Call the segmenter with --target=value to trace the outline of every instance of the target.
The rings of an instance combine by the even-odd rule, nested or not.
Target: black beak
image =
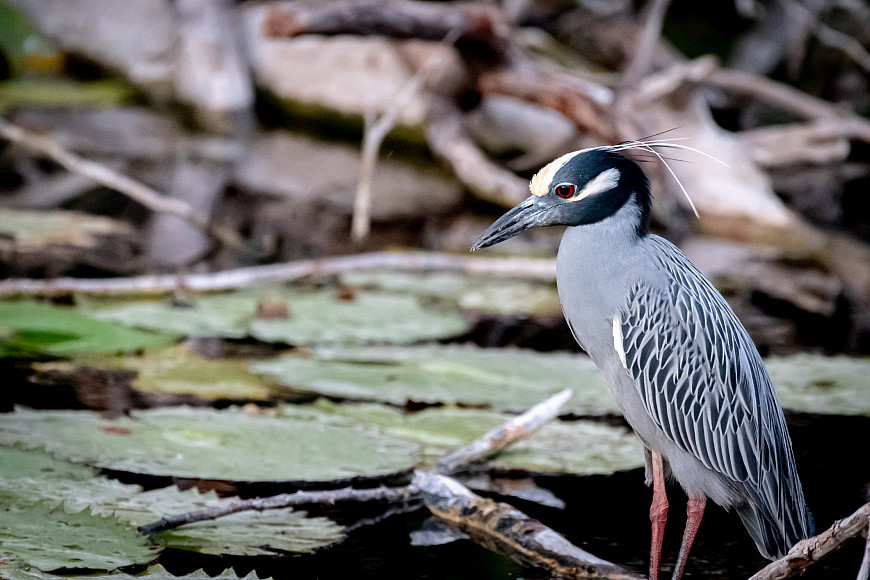
[[[538,225],[545,225],[543,218],[546,209],[540,205],[541,198],[533,195],[528,198],[502,216],[487,228],[477,239],[470,250],[474,251],[494,245],[517,235],[525,230]]]

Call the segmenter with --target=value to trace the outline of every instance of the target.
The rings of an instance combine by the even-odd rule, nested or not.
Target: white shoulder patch
[[[613,328],[612,332],[613,334],[614,348],[624,368],[628,371],[626,360],[626,356],[623,345],[624,338],[621,329],[621,321],[618,314],[613,317]]]

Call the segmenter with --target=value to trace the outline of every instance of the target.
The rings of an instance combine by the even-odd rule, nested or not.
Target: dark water
[[[255,569],[261,577],[301,580],[352,578],[361,580],[390,579],[495,580],[518,578],[547,578],[545,572],[521,567],[509,559],[464,540],[433,547],[413,547],[407,537],[427,516],[421,511],[392,517],[378,524],[358,529],[343,544],[310,556],[282,556],[271,558],[220,558],[192,555],[188,552],[168,551],[160,560],[171,572],[182,573],[203,567],[212,574],[231,566],[242,574]],[[564,511],[512,500],[519,508],[568,537],[571,541],[594,554],[646,574],[648,561],[650,490],[644,486],[642,469],[607,476],[579,477],[538,477],[537,484],[550,489],[569,504]],[[862,418],[789,415],[789,424],[807,497],[820,531],[828,527],[834,520],[848,515],[866,501],[870,476],[870,464],[867,460],[870,440],[870,419]],[[686,578],[747,578],[766,564],[755,548],[736,515],[709,503],[686,573]],[[855,539],[842,550],[812,568],[802,577],[808,580],[855,578],[863,552],[863,542]],[[680,543],[684,521],[685,497],[679,488],[670,488],[670,510],[663,555],[666,578]]]

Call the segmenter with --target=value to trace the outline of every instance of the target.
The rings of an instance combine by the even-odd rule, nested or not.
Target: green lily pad
[[[589,421],[563,421],[555,420],[546,424],[529,439],[516,443],[487,462],[488,466],[507,469],[520,469],[538,473],[602,474],[643,466],[643,449],[639,439],[626,429]],[[468,444],[490,430],[508,421],[512,416],[488,410],[447,407],[434,407],[409,415],[387,406],[375,404],[339,404],[321,399],[312,405],[292,405],[283,407],[287,413],[315,413],[348,419],[366,425],[375,425],[385,433],[410,439],[421,444],[425,464],[434,465],[446,454]]]
[[[20,507],[35,504],[50,505],[68,512],[90,511],[93,515],[112,516],[137,527],[166,516],[209,508],[222,502],[214,492],[201,493],[194,489],[182,491],[175,486],[143,492],[140,486],[124,484],[101,476],[92,468],[53,457],[44,450],[0,447],[0,504]],[[211,554],[252,555],[274,554],[274,550],[305,553],[331,544],[343,538],[342,527],[325,518],[308,518],[305,513],[283,510],[279,515],[272,511],[247,513],[222,519],[206,531],[207,526],[189,526],[156,535],[165,546]]]
[[[770,358],[765,361],[781,404],[786,409],[811,413],[870,416],[870,358],[828,357],[803,354],[794,356]]]
[[[168,345],[175,339],[171,336],[138,330],[92,318],[72,308],[58,307],[33,302],[13,301],[0,303],[0,356],[40,353],[63,355],[87,352],[126,352],[151,347]]]
[[[121,572],[116,571],[109,574],[89,574],[86,580],[260,580],[254,571],[243,577],[238,576],[232,568],[228,568],[215,576],[211,576],[201,570],[180,576],[173,575],[160,565],[150,566],[146,571],[135,576]],[[25,564],[18,559],[10,557],[0,557],[0,580],[68,580],[70,576],[60,576],[47,573]]]
[[[384,270],[350,272],[342,274],[340,278],[345,285],[439,299],[446,302],[456,303],[461,309],[503,315],[562,316],[562,311],[555,283],[539,281],[471,275],[453,272],[412,273]]]
[[[80,302],[94,317],[133,326],[182,334],[236,338],[249,336],[265,341],[301,345],[324,344],[358,344],[381,343],[403,344],[452,337],[468,330],[468,324],[456,309],[440,309],[423,306],[420,300],[412,296],[379,292],[358,292],[340,295],[333,289],[308,290],[290,289],[273,289],[201,296],[191,307],[179,308],[165,302],[129,301],[119,304],[88,298]]]
[[[431,346],[414,347],[324,348],[315,349],[309,359],[289,356],[254,363],[251,368],[253,372],[266,374],[286,386],[330,396],[358,400],[378,401],[401,405],[409,401],[429,403],[458,403],[477,406],[488,406],[497,410],[523,411],[567,387],[574,388],[575,395],[566,410],[583,415],[597,415],[617,413],[617,409],[599,371],[587,356],[562,353],[544,353],[515,349],[483,349],[470,346]]]
[[[230,358],[211,360],[193,353],[186,345],[179,345],[163,350],[145,353],[140,356],[114,356],[88,355],[75,357],[71,363],[66,361],[61,362],[41,363],[33,366],[39,370],[52,370],[71,371],[77,366],[86,366],[104,369],[120,369],[137,371],[137,375],[131,386],[138,391],[190,395],[209,400],[267,400],[272,392],[263,378],[250,372],[248,368],[250,363],[246,359]]]
[[[236,555],[247,556],[274,555],[281,552],[309,553],[343,539],[342,527],[328,519],[307,517],[306,513],[286,508],[254,512],[242,512],[223,517],[218,520],[199,522],[158,534],[169,547],[216,555]]]
[[[155,558],[158,550],[148,539],[138,534],[135,529],[115,518],[93,515],[87,510],[70,513],[50,502],[42,502],[34,504],[0,506],[0,552],[18,557],[31,565],[43,570],[53,570],[61,568],[86,568],[108,570],[121,566],[139,563],[147,563]]]
[[[0,504],[22,505],[40,502],[64,507],[68,511],[81,511],[101,503],[110,503],[130,496],[140,491],[139,486],[125,484],[99,476],[93,468],[59,459],[54,457],[42,449],[23,449],[11,447],[0,447]]]
[[[324,517],[308,517],[304,511],[288,509],[242,512],[215,520],[191,524],[156,534],[157,538],[168,547],[208,554],[246,556],[273,555],[277,552],[308,553],[343,539],[343,527]],[[214,492],[201,493],[194,488],[182,491],[173,486],[134,494],[122,500],[103,503],[93,507],[97,513],[110,514],[139,526],[155,521],[163,517],[210,508],[223,502]]]
[[[0,447],[0,552],[17,557],[23,562],[46,571],[64,567],[74,568],[112,569],[118,566],[148,562],[156,556],[157,548],[127,524],[115,518],[92,515],[89,509],[90,500],[111,501],[128,494],[138,492],[139,488],[100,477],[90,468],[54,458],[45,451]]]
[[[43,447],[58,456],[104,468],[139,473],[180,477],[242,481],[321,481],[342,480],[361,476],[380,477],[411,469],[417,462],[417,446],[407,440],[381,435],[370,430],[291,418],[251,417],[238,410],[215,411],[207,409],[170,408],[138,412],[131,416],[108,421],[95,413],[83,411],[35,411],[21,410],[5,415],[0,425],[0,443]]]

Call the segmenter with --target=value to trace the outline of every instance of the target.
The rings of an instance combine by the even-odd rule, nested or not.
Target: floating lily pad
[[[39,502],[62,506],[68,511],[81,511],[102,502],[108,504],[141,491],[138,486],[128,485],[99,476],[92,468],[58,459],[41,449],[23,449],[11,447],[0,447],[0,504],[22,505]]]
[[[71,363],[67,361],[35,364],[35,368],[42,371],[57,370],[70,372],[78,366],[88,366],[103,369],[120,369],[137,371],[137,375],[132,382],[132,387],[140,391],[189,395],[210,400],[267,400],[271,392],[263,377],[251,373],[248,368],[250,363],[246,359],[230,358],[211,360],[193,353],[185,344],[158,351],[147,352],[140,356],[113,356],[91,355],[75,357]]]
[[[601,474],[643,466],[643,450],[638,438],[625,428],[615,427],[589,421],[555,421],[548,423],[530,438],[513,445],[488,462],[489,466],[508,469],[521,469],[539,473]],[[512,417],[498,412],[477,409],[445,408],[433,408],[412,414],[405,414],[384,405],[368,404],[337,404],[326,401],[319,401],[310,406],[287,406],[287,412],[305,412],[306,407],[311,407],[311,411],[350,419],[366,425],[376,425],[385,433],[414,440],[422,445],[423,455],[427,464],[434,465],[443,455],[475,440],[487,431],[508,421]]]
[[[245,556],[273,555],[277,552],[307,553],[334,543],[343,538],[343,527],[326,518],[309,516],[303,511],[288,509],[242,512],[211,521],[196,523],[156,534],[167,547],[209,554]],[[136,494],[119,501],[99,505],[94,508],[99,513],[110,513],[138,527],[164,517],[212,507],[222,502],[214,492],[201,493],[194,489],[182,491],[173,486]]]
[[[575,395],[566,410],[585,415],[598,415],[618,412],[600,373],[587,356],[562,353],[544,353],[515,349],[484,349],[468,346],[433,346],[416,347],[324,348],[315,349],[310,358],[290,356],[254,363],[251,368],[254,372],[266,374],[286,386],[330,396],[358,400],[379,401],[402,405],[409,401],[432,403],[461,403],[466,405],[489,406],[497,410],[522,411],[567,387],[574,388]]]
[[[86,580],[260,580],[254,571],[243,577],[238,576],[231,567],[212,577],[201,570],[181,576],[173,575],[160,565],[150,566],[146,571],[135,576],[117,571],[107,574],[88,575]],[[16,559],[9,557],[0,557],[0,580],[68,580],[70,576],[59,576],[43,572]]]
[[[195,488],[183,491],[174,486],[143,492],[140,486],[125,484],[100,476],[92,468],[53,457],[44,450],[0,447],[0,505],[24,506],[38,503],[54,506],[67,512],[78,512],[89,510],[91,514],[115,517],[137,527],[157,520],[162,517],[212,507],[222,501],[214,492],[200,493]],[[290,552],[307,552],[333,543],[342,538],[342,527],[325,518],[308,518],[305,513],[282,510],[280,515],[271,510],[266,512],[250,512],[222,519],[214,526],[189,526],[156,535],[166,546],[214,554],[249,555],[273,554],[275,550]]]
[[[171,408],[139,412],[131,416],[108,421],[95,413],[80,411],[33,411],[21,410],[5,415],[0,425],[0,443],[16,443],[43,447],[59,456],[103,468],[156,475],[239,481],[322,481],[341,480],[360,476],[379,477],[411,469],[417,462],[417,446],[407,440],[381,435],[369,430],[290,418],[251,417],[238,410],[217,411],[204,409]]]
[[[870,358],[827,357],[802,354],[796,356],[771,358],[765,361],[782,407],[787,409],[804,412],[843,415],[859,415],[870,416]]]
[[[359,344],[380,343],[403,344],[445,338],[462,334],[469,325],[457,310],[424,306],[415,296],[377,292],[353,292],[342,295],[333,289],[310,290],[282,289],[259,292],[249,291],[199,297],[192,306],[180,308],[165,302],[140,301],[117,304],[90,299],[82,301],[84,307],[96,317],[137,327],[189,335],[239,338],[250,336],[265,341],[302,345],[323,344]]]
[[[242,512],[224,517],[219,520],[199,522],[159,534],[169,547],[216,555],[226,554],[247,556],[272,555],[283,552],[307,553],[334,543],[343,538],[342,527],[328,519],[307,517],[306,513],[287,508],[253,512]]]
[[[0,550],[5,554],[13,555],[42,570],[53,570],[61,568],[86,568],[108,570],[121,566],[139,563],[147,563],[155,558],[158,550],[148,539],[138,534],[135,529],[115,518],[92,515],[86,510],[70,514],[50,501],[33,504],[0,506]]]
[[[341,275],[342,283],[350,286],[368,288],[438,299],[455,303],[462,309],[505,315],[561,316],[562,311],[555,283],[549,282],[463,274],[454,272],[412,273],[382,270],[349,272]]]
[[[19,354],[46,353],[56,355],[65,355],[87,352],[126,352],[151,347],[168,345],[174,340],[171,336],[143,331],[92,318],[72,308],[22,301],[0,302],[0,356]]]

